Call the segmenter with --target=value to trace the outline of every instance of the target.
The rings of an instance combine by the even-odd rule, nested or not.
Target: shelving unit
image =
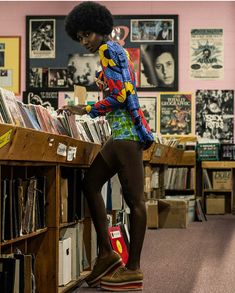
[[[33,254],[35,257],[36,292],[40,293],[45,292],[57,293],[66,292],[78,285],[85,276],[86,272],[82,273],[77,280],[74,280],[64,287],[58,287],[59,259],[59,239],[61,229],[75,225],[78,221],[74,221],[67,223],[60,223],[60,183],[62,170],[80,168],[84,169],[89,167],[100,148],[100,145],[77,140],[66,136],[62,136],[13,126],[5,124],[1,124],[0,131],[0,154],[1,200],[2,198],[2,181],[5,177],[9,179],[18,178],[26,179],[35,176],[46,176],[46,204],[45,208],[46,220],[45,228],[34,231],[15,238],[4,240],[1,236],[0,245],[0,254],[4,254],[13,253],[17,247],[24,254]],[[2,235],[2,215],[0,218],[0,235]],[[0,209],[2,204],[2,199],[0,202]],[[87,230],[84,229],[84,235]]]
[[[196,156],[195,151],[184,151],[181,157],[175,162],[173,161],[169,162],[168,166],[168,170],[172,169],[170,170],[172,171],[168,173],[172,175],[172,178],[169,178],[169,184],[166,186],[165,195],[196,195]]]
[[[206,196],[213,193],[213,194],[218,195],[224,195],[225,197],[225,213],[230,213],[235,214],[235,203],[234,199],[235,181],[235,162],[233,161],[202,161],[201,165],[202,171],[202,192],[203,204],[205,205]],[[212,178],[213,172],[217,172],[215,171],[227,171],[231,172],[231,187],[229,188],[223,188],[217,189],[219,188],[214,188]],[[206,170],[209,179],[211,184],[211,186],[205,188],[205,178],[203,175],[203,170]]]

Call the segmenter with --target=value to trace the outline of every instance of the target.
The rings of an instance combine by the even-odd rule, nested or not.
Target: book
[[[65,223],[68,222],[68,178],[65,178],[61,177],[60,184],[60,203],[61,201],[60,210],[60,221],[61,223]]]
[[[198,198],[196,198],[196,204],[195,208],[197,220],[201,222],[203,221],[207,221],[207,218],[203,209],[202,206],[201,200]]]
[[[69,238],[66,238],[59,240],[59,286],[63,286],[70,282],[71,280],[71,237],[67,237]]]
[[[0,111],[2,119],[4,122],[5,123],[10,124],[14,124],[9,110],[7,106],[4,98],[3,90],[4,89],[0,88]]]
[[[2,100],[4,104],[8,114],[7,115],[9,116],[12,123],[13,124],[17,126],[25,127],[25,124],[15,96],[14,93],[8,90],[0,88]]]
[[[0,257],[0,292],[9,293],[20,293],[20,261],[9,255],[10,256]]]
[[[204,187],[207,189],[211,189],[213,188],[212,185],[210,178],[206,169],[203,169],[203,175]]]
[[[126,264],[128,260],[128,256],[129,256],[127,247],[122,233],[120,225],[116,225],[118,226],[113,226],[108,228],[109,235],[112,247],[121,257],[124,264]]]
[[[77,280],[77,278],[80,274],[79,267],[79,250],[77,250],[77,245],[76,241],[77,241],[76,235],[77,233],[76,226],[71,226],[73,227],[68,227],[61,230],[60,233],[60,238],[64,239],[71,238],[71,279],[73,280]]]
[[[32,275],[33,273],[32,268],[33,258],[32,260],[32,255],[30,254],[15,253],[14,256],[17,260],[18,258],[20,262],[20,278],[19,283],[20,293],[32,293]]]
[[[9,179],[4,179],[3,182],[3,194],[2,192],[3,208],[2,227],[2,240],[8,240],[12,239],[12,198],[10,192],[10,183]]]

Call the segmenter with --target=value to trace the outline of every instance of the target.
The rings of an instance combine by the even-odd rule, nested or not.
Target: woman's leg
[[[142,155],[142,150],[137,143],[131,143],[129,151],[122,158],[122,166],[118,173],[119,179],[122,187],[123,195],[127,205],[130,209],[130,241],[129,258],[126,267],[131,270],[136,270],[140,268],[140,259],[146,228],[146,210],[144,196],[144,173]],[[129,155],[131,152],[131,156]]]
[[[91,216],[96,230],[99,250],[99,256],[103,257],[112,252],[112,249],[109,238],[108,231],[107,215],[105,205],[101,194],[101,190],[103,186],[114,174],[114,173],[109,167],[105,161],[100,153],[99,153],[87,171],[84,177],[83,184],[83,188],[84,194],[87,200],[88,206],[90,210]]]

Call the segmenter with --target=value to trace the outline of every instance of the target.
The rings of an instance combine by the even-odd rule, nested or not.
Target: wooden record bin
[[[58,278],[59,270],[59,239],[61,226],[60,221],[60,192],[61,170],[77,168],[78,169],[87,169],[100,149],[100,145],[77,140],[66,136],[61,136],[30,129],[21,128],[5,124],[0,124],[0,192],[1,196],[0,207],[1,214],[0,221],[0,254],[5,254],[14,253],[18,249],[24,254],[33,254],[35,271],[36,289],[37,293],[49,292],[53,293],[62,292],[66,292],[79,283],[84,276],[83,274],[76,280],[71,281],[67,286],[59,287],[59,282]],[[36,179],[42,182],[44,198],[38,204],[37,214],[30,218],[33,221],[28,224],[26,216],[20,225],[17,221],[19,218],[19,198],[14,195],[14,184],[15,180],[31,180]],[[9,202],[2,201],[5,197],[6,187],[8,188],[8,195]],[[70,226],[74,223],[63,223],[63,227]],[[3,205],[5,205],[4,212],[3,216]],[[39,208],[43,205],[44,209]]]

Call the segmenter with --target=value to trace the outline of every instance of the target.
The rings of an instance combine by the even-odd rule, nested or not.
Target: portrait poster
[[[158,109],[159,107],[158,114],[158,123],[159,127],[158,132],[162,135],[185,136],[194,134],[194,112],[193,105],[194,105],[192,93],[186,93],[176,92],[174,93],[160,93],[159,98]]]
[[[211,139],[218,139],[222,143],[233,143],[234,141],[233,135],[234,121],[234,90],[196,90],[196,133],[199,137]]]
[[[142,110],[145,118],[150,127],[152,132],[156,132],[156,102],[157,98],[155,97],[140,97],[139,95],[139,103]]]
[[[205,80],[212,79],[222,79],[224,76],[224,54],[223,33],[223,29],[192,29],[191,32],[190,60],[190,77],[193,79]]]
[[[146,45],[140,45],[141,53],[141,66],[140,83],[141,87],[146,89],[150,88],[154,88],[157,90],[163,91],[163,90],[167,91],[177,90],[178,82],[177,67],[178,69],[177,62],[177,55],[175,50],[175,46],[167,44],[150,44]]]
[[[20,85],[21,81],[20,74],[20,65],[21,59],[20,61],[21,53],[21,37],[19,36],[0,36],[0,87],[2,87],[10,91],[14,92],[15,96],[20,94]]]
[[[38,19],[31,19],[29,25],[29,58],[55,58],[56,52],[55,54],[56,50],[55,43],[56,45],[55,28],[55,19],[45,19],[42,18]]]

